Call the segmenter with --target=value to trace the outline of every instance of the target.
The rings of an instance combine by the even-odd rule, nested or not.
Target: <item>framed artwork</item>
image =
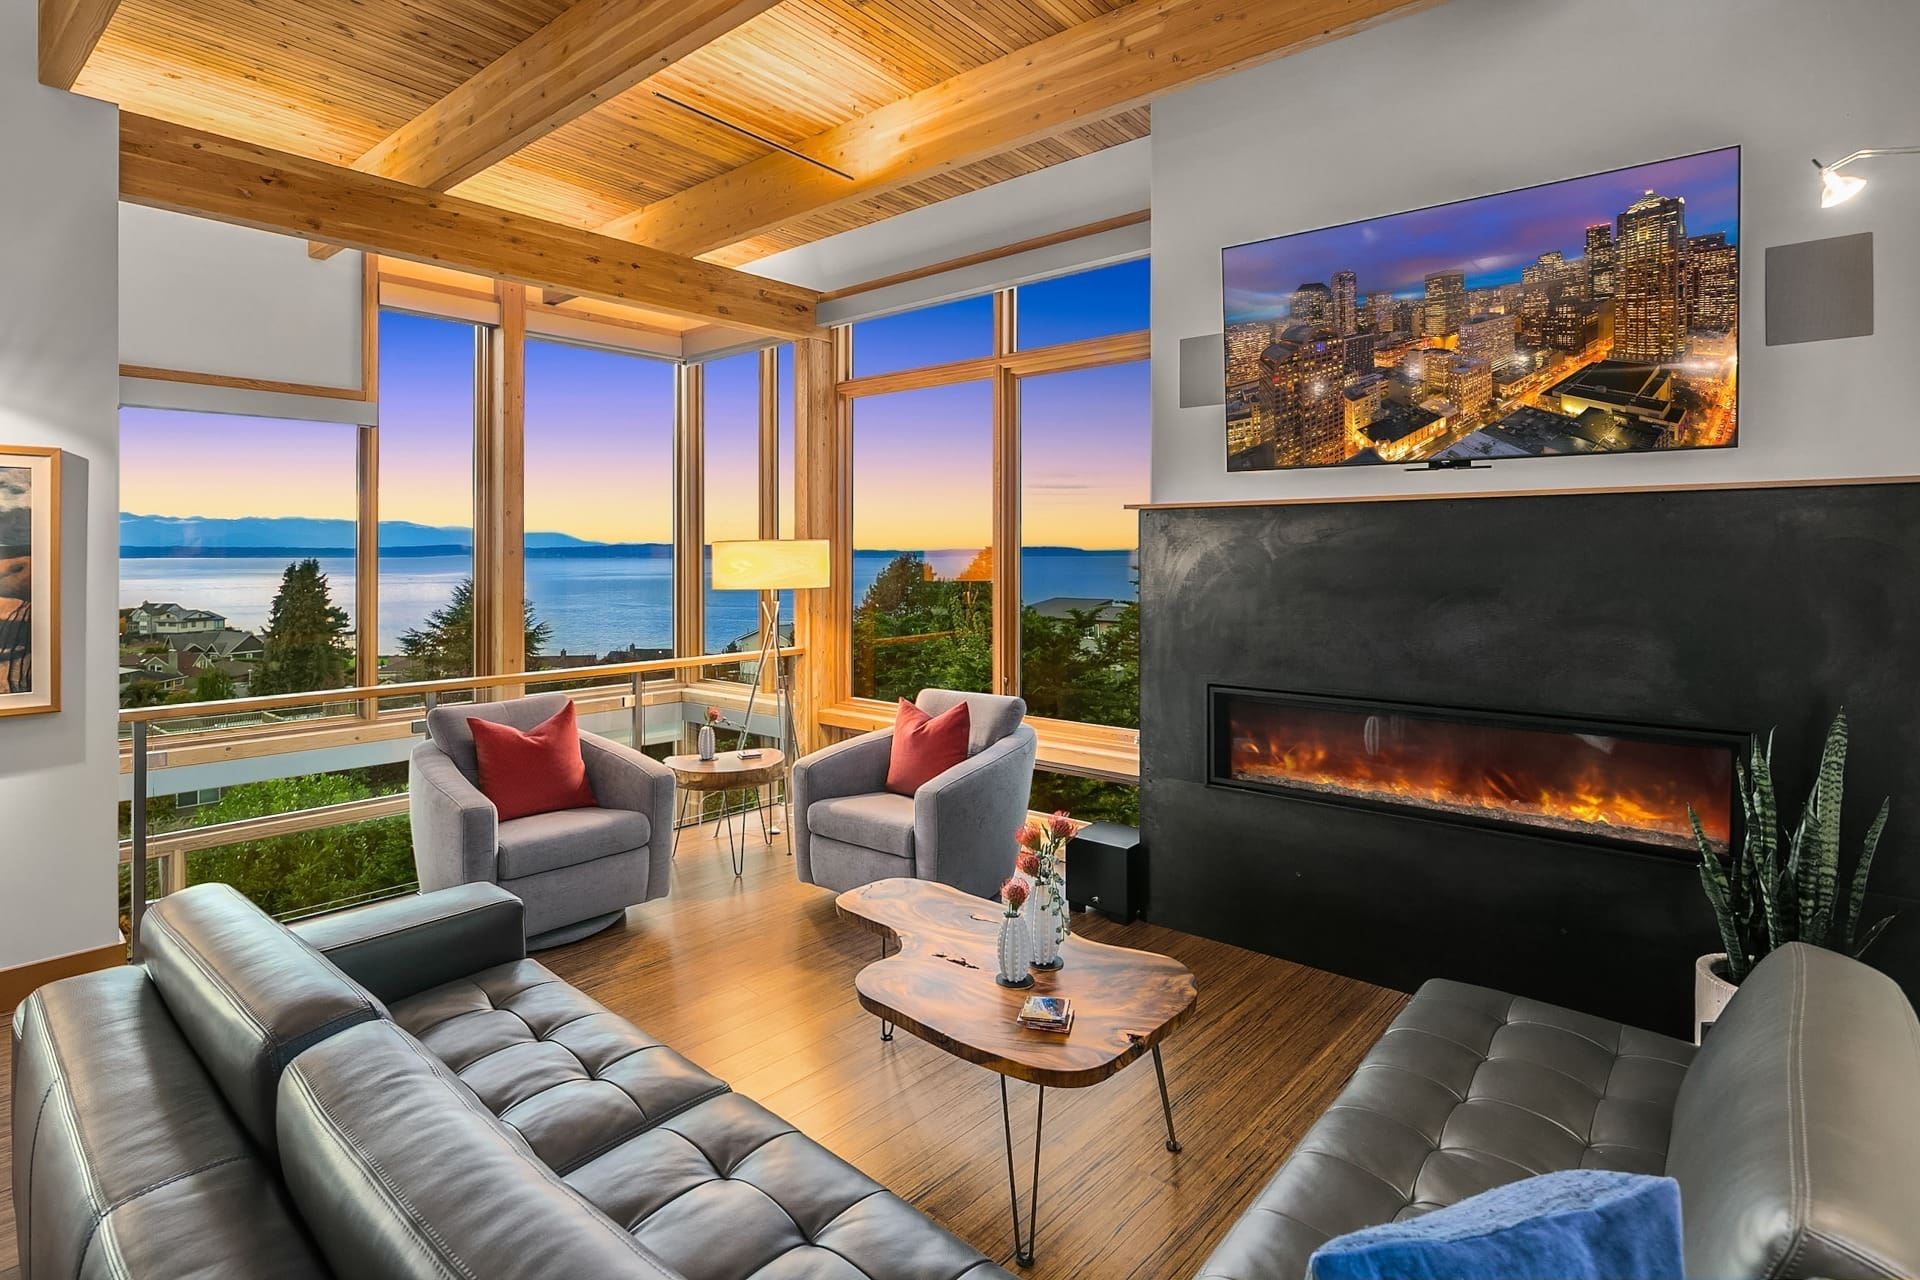
[[[60,603],[60,452],[54,449],[0,445],[0,717],[57,712],[59,707]]]

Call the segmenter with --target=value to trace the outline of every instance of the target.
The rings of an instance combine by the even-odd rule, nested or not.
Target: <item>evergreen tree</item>
[[[254,693],[263,695],[311,691],[343,686],[353,653],[345,638],[351,633],[347,613],[332,603],[327,577],[321,572],[318,560],[311,558],[288,565],[271,606],[268,625],[263,637],[264,650],[257,675],[250,684]]]
[[[409,629],[400,635],[401,652],[416,664],[415,679],[447,679],[473,674],[474,634],[474,589],[471,577],[458,583],[447,604],[431,613],[421,627]],[[537,620],[532,602],[523,602],[524,650],[529,662],[542,654],[551,637],[551,624]]]
[[[120,704],[122,708],[140,708],[160,705],[165,702],[167,696],[165,687],[158,681],[147,679],[137,679],[123,688],[121,693]]]
[[[214,665],[209,664],[200,669],[193,680],[187,700],[195,702],[209,702],[230,699],[236,695],[236,685],[231,676]]]

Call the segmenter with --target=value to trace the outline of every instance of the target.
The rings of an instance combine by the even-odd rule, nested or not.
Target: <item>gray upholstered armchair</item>
[[[915,705],[934,716],[963,701],[969,704],[969,757],[925,784],[912,798],[885,790],[893,733],[891,729],[864,734],[803,758],[793,768],[794,852],[797,875],[803,882],[841,891],[881,879],[903,877],[936,880],[990,899],[1011,871],[1015,851],[1013,835],[1026,816],[1037,752],[1036,732],[1024,722],[1025,702],[1018,698],[930,689],[921,692]]]
[[[503,702],[433,708],[427,715],[428,738],[410,757],[411,826],[416,866],[422,892],[475,882],[495,882],[522,900],[528,947],[538,949],[577,940],[617,922],[629,906],[666,896],[670,886],[674,785],[672,772],[641,753],[583,730],[579,737],[586,773],[598,807],[543,813],[500,822],[496,809],[478,789],[477,759],[469,720],[478,717],[528,731],[554,715],[569,701],[563,693],[545,693]]]

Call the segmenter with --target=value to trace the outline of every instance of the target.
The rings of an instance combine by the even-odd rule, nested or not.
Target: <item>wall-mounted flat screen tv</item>
[[[1232,247],[1223,251],[1227,466],[1231,472],[1387,463],[1461,465],[1481,460],[1728,447],[1737,441],[1736,352],[1739,327],[1739,149],[1734,147]]]

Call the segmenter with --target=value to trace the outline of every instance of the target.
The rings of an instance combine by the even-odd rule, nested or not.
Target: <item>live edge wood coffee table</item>
[[[1062,969],[1035,973],[1032,987],[1016,990],[999,987],[995,978],[1000,905],[930,880],[887,879],[845,892],[836,899],[841,914],[882,936],[883,958],[865,967],[856,978],[860,1005],[882,1019],[882,1040],[889,1040],[894,1024],[955,1056],[999,1073],[1016,1259],[1029,1266],[1034,1258],[1044,1101],[1047,1088],[1084,1088],[1104,1081],[1144,1054],[1152,1055],[1166,1126],[1166,1149],[1178,1153],[1160,1043],[1196,1008],[1196,985],[1191,971],[1170,957],[1068,937],[1061,949]],[[1022,1229],[1007,1086],[1008,1077],[1038,1085],[1032,1179],[1026,1228]],[[1073,1024],[1065,1035],[1020,1027],[1015,1016],[1030,995],[1065,996],[1072,1002]],[[896,954],[884,955],[889,938],[899,943]]]

